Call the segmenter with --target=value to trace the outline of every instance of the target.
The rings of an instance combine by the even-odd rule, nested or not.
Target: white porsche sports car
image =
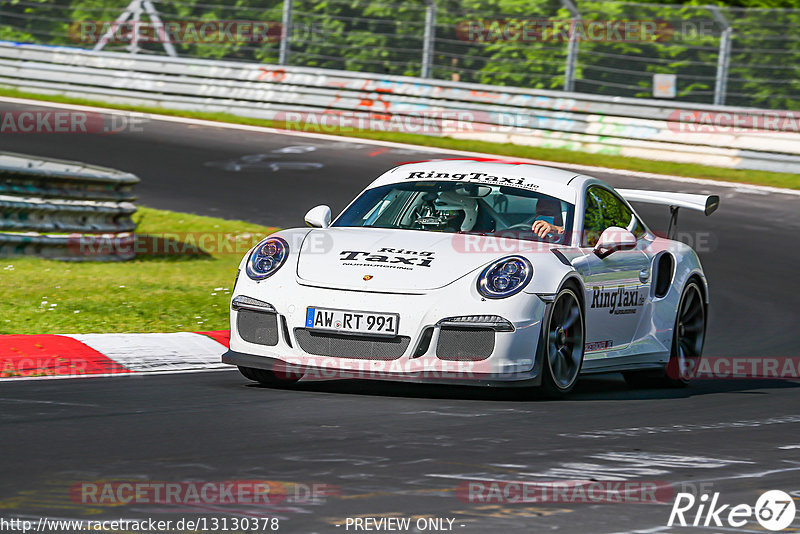
[[[696,253],[683,243],[654,235],[628,202],[659,203],[671,209],[669,237],[673,237],[679,207],[711,214],[719,206],[718,196],[615,189],[597,178],[537,165],[477,160],[437,160],[399,165],[377,178],[333,222],[327,205],[311,209],[304,220],[311,228],[283,230],[264,239],[243,258],[232,296],[230,349],[222,361],[238,366],[244,377],[270,385],[289,384],[298,380],[356,378],[502,386],[538,386],[555,397],[571,390],[580,374],[621,371],[630,382],[653,381],[676,385],[687,384],[702,355],[707,320],[708,284]]]

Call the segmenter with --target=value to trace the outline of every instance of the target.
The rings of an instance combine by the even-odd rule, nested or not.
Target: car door
[[[591,185],[586,191],[583,232],[581,244],[586,254],[587,272],[585,276],[586,296],[586,352],[600,358],[604,353],[623,349],[631,343],[641,321],[649,295],[650,279],[650,262],[645,250],[648,243],[642,238],[647,231],[626,203],[609,189],[599,185]],[[603,231],[613,225],[633,231],[638,243],[634,249],[615,252],[602,259],[593,253],[593,248]]]

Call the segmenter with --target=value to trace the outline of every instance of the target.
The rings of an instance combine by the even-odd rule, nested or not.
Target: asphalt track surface
[[[585,378],[565,401],[529,399],[514,391],[373,382],[314,383],[284,390],[254,386],[233,370],[193,374],[2,383],[0,391],[0,516],[7,518],[71,518],[80,519],[216,517],[279,517],[282,532],[355,532],[345,524],[348,517],[452,518],[455,532],[722,532],[763,532],[754,519],[745,528],[666,528],[672,500],[661,503],[481,503],[460,499],[459,485],[471,480],[534,481],[607,480],[669,483],[677,492],[720,493],[720,504],[754,504],[762,491],[779,488],[800,498],[800,382],[788,380],[704,380],[682,390],[628,389],[617,374]],[[136,173],[143,180],[137,187],[141,205],[251,221],[281,227],[300,225],[306,209],[325,202],[337,212],[374,177],[398,162],[432,157],[416,150],[150,121],[139,131],[105,135],[2,135],[0,149],[106,165]],[[681,212],[681,238],[697,247],[711,284],[712,302],[705,355],[739,357],[798,357],[800,294],[797,272],[800,217],[798,197],[721,187],[596,174],[613,185],[690,192],[711,191],[723,197],[720,211],[711,217]],[[273,505],[173,506],[155,504],[91,505],[70,497],[69,489],[83,481],[220,481],[237,479],[282,481],[302,495]],[[641,205],[639,212],[655,230],[666,227],[666,210]],[[337,495],[317,499],[302,498],[313,483],[335,486]],[[31,109],[3,103],[0,109]]]

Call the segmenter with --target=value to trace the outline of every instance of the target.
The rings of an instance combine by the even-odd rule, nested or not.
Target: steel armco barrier
[[[32,159],[28,156],[10,153],[0,153],[0,195],[6,195],[77,200],[122,201],[132,201],[136,198],[133,192],[133,186],[140,181],[135,175],[101,167],[53,159]]]
[[[137,55],[0,42],[0,85],[31,91],[117,103],[228,113],[241,116],[283,121],[291,114],[313,113],[366,120],[379,128],[391,128],[392,120],[449,114],[451,118],[468,117],[471,128],[449,131],[446,127],[416,132],[432,135],[699,164],[731,168],[800,173],[800,117],[787,112],[681,103],[659,100],[634,99],[484,85],[375,74],[224,61]],[[728,121],[733,128],[697,128],[697,116],[708,115]],[[768,128],[742,126],[738,121],[752,119],[758,125],[766,124],[765,117],[784,117]]]
[[[34,158],[14,153],[0,153],[0,256],[31,255],[52,259],[110,261],[134,258],[134,249],[123,247],[112,249],[91,246],[95,240],[99,243],[109,240],[109,233],[118,236],[132,231],[136,228],[131,216],[137,210],[131,202],[135,198],[132,188],[139,180],[136,176],[111,169],[62,160]],[[80,234],[91,234],[79,239]]]
[[[77,232],[110,233],[127,232],[136,229],[130,216],[137,210],[131,203],[105,203],[86,201],[67,201],[53,200],[47,201],[35,198],[19,198],[0,195],[0,230],[6,231],[32,230],[42,232]]]

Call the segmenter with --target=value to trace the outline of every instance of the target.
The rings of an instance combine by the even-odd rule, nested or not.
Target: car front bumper
[[[347,291],[296,284],[277,292],[247,279],[238,283],[233,296],[246,296],[269,304],[271,311],[262,310],[264,322],[276,331],[260,337],[241,321],[240,313],[248,313],[247,325],[262,324],[255,310],[231,309],[231,327],[230,350],[223,358],[223,362],[233,365],[271,370],[290,378],[301,377],[305,380],[363,379],[458,384],[511,386],[538,385],[541,379],[536,356],[546,304],[536,295],[520,293],[506,299],[486,300],[473,289],[458,283],[425,293],[407,294]],[[398,339],[321,333],[305,329],[307,307],[329,308],[399,314]],[[488,328],[469,328],[465,330],[438,324],[447,317],[498,315],[512,324],[514,330],[487,332]]]

